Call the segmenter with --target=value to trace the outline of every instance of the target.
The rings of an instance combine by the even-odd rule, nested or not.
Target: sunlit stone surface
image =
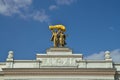
[[[110,55],[110,52],[108,51],[105,52],[105,59],[103,60],[84,60],[83,55],[80,53],[73,53],[71,49],[69,48],[50,48],[46,50],[46,53],[37,53],[36,55],[36,59],[34,60],[14,60],[14,55],[13,51],[10,51],[8,54],[8,58],[7,56],[6,62],[0,62],[0,80],[119,80],[120,78],[120,64],[118,63],[113,63],[112,59]]]

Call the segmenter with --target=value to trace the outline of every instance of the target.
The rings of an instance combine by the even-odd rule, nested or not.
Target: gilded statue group
[[[65,42],[66,38],[66,35],[64,33],[66,29],[65,30],[65,26],[61,25],[56,25],[52,26],[49,26],[49,28],[52,32],[51,42],[52,40],[53,42],[53,46],[56,47],[64,47],[66,44],[66,40]]]

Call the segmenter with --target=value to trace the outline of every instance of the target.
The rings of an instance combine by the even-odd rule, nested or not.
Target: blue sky
[[[47,48],[48,49],[52,46],[52,42],[50,41],[51,35],[51,33],[48,27],[49,25],[62,24],[66,26],[66,34],[68,34],[67,40],[67,47],[71,48],[72,49],[74,53],[82,53],[86,58],[91,59],[96,57],[96,55],[100,57],[97,59],[103,59],[104,51],[108,50],[111,51],[111,54],[113,58],[117,61],[119,61],[120,51],[120,4],[119,6],[120,2],[119,0],[0,0],[0,61],[5,61],[10,50],[14,51],[14,58],[17,59],[35,59],[36,55],[36,53],[45,53]]]

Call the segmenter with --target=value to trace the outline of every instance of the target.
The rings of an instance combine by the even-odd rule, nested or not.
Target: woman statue
[[[66,40],[66,36],[63,32],[62,30],[59,35],[60,37],[59,36],[59,41],[60,47],[64,47],[66,45],[65,38]]]

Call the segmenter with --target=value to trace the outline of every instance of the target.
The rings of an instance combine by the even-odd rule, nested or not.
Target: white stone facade
[[[10,58],[7,58],[6,62],[0,62],[0,80],[37,80],[74,80],[120,80],[120,64],[118,63],[113,63],[113,62],[110,56],[110,53],[108,53],[108,50],[105,54],[105,60],[84,60],[82,54],[75,54],[71,52],[73,51],[68,48],[51,48],[47,50],[46,54],[36,54],[36,59],[34,60],[14,60],[13,57],[14,57],[12,53],[12,57],[8,56]],[[21,75],[24,74],[26,75]]]

